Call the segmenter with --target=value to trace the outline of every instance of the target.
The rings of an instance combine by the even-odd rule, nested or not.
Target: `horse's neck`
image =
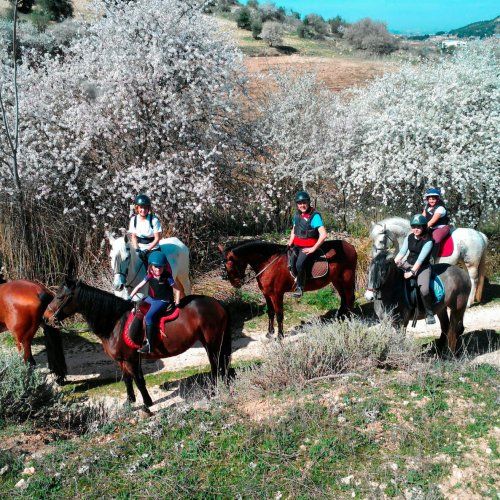
[[[393,270],[393,279],[389,281],[389,279],[381,288],[381,299],[384,304],[385,308],[392,307],[390,308],[401,307],[403,300],[403,293],[404,281],[400,279],[400,274],[397,270]]]
[[[275,259],[277,254],[266,256],[259,254],[254,254],[252,255],[247,255],[246,258],[247,262],[250,266],[254,272],[260,272],[274,257]]]
[[[130,260],[127,275],[127,279],[128,283],[131,287],[135,287],[144,277],[146,273],[146,269],[134,248],[130,248]]]
[[[129,307],[127,302],[117,297],[111,296],[107,293],[97,289],[93,289],[95,295],[91,301],[88,293],[84,295],[79,294],[79,311],[89,326],[92,332],[102,339],[110,337],[117,323],[123,316]],[[102,294],[103,303],[105,299],[110,302],[113,307],[109,307],[104,310],[100,311],[96,304],[100,302],[97,298]]]

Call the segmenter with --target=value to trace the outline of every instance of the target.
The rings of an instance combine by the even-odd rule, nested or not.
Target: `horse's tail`
[[[41,326],[43,330],[45,338],[48,365],[49,369],[56,375],[58,383],[62,383],[67,375],[67,367],[63,347],[61,334],[59,330],[52,326],[42,319]],[[40,299],[43,313],[53,298],[53,295],[47,291],[43,291],[37,295]]]
[[[45,337],[48,366],[51,371],[56,375],[58,384],[64,381],[67,374],[67,368],[62,341],[61,332],[57,329],[44,321],[41,324]]]

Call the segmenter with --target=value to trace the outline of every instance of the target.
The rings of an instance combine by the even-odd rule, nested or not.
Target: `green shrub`
[[[39,32],[44,32],[47,28],[51,20],[51,16],[47,12],[43,11],[37,11],[32,12],[30,16],[31,22],[36,28]]]
[[[239,8],[236,14],[236,22],[238,27],[242,29],[249,30],[251,30],[251,22],[252,22],[250,10],[246,7]]]
[[[47,376],[40,371],[34,369],[25,363],[17,353],[0,352],[0,421],[22,422],[31,417],[35,417],[53,405],[60,399],[60,395],[51,383],[47,380]]]
[[[18,7],[18,11],[24,14],[28,14],[33,11],[32,10],[36,0],[19,0],[21,1],[17,1]],[[11,5],[14,5],[14,1],[12,0],[10,2]]]
[[[51,20],[56,21],[60,21],[66,18],[73,16],[73,8],[71,0],[39,0],[39,4],[43,12],[44,12],[49,16]]]
[[[269,344],[262,364],[243,371],[238,374],[235,383],[236,392],[242,395],[249,394],[251,398],[255,392],[275,391],[288,387],[301,387],[310,380],[319,377],[326,377],[353,371],[365,372],[382,365],[394,368],[406,368],[415,366],[422,350],[414,341],[392,327],[389,319],[372,326],[358,319],[335,321],[324,323],[316,322],[304,327],[299,338],[291,342]]]
[[[261,34],[263,25],[261,20],[260,17],[256,17],[252,20],[251,24],[252,38],[257,39],[260,35]]]
[[[0,424],[15,423],[21,423],[27,420],[33,420],[34,424],[39,427],[48,425],[80,434],[93,430],[110,421],[112,414],[111,410],[102,402],[68,402],[63,399],[63,394],[52,384],[41,370],[32,368],[15,352],[0,351]]]

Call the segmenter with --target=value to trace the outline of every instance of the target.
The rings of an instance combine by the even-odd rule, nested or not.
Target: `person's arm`
[[[394,260],[397,266],[403,259],[408,251],[408,236],[406,236],[400,249]]]
[[[130,296],[131,299],[148,281],[146,278],[140,282],[134,289],[131,293]]]
[[[427,226],[431,229],[439,220],[442,217],[446,214],[446,210],[442,206],[438,206],[432,218],[428,221]]]
[[[325,240],[327,237],[327,232],[325,226],[320,226],[318,229],[319,233],[319,237],[316,243],[313,247],[307,248],[305,248],[302,250],[306,255],[315,252],[321,245]]]
[[[146,251],[150,251],[151,250],[157,245],[161,238],[161,232],[155,232],[154,235],[154,240],[147,246]]]

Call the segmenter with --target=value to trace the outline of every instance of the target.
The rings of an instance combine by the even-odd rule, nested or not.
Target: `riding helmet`
[[[297,203],[303,201],[310,202],[310,198],[309,194],[305,191],[298,191],[295,197],[295,202]]]
[[[154,251],[149,254],[148,261],[148,265],[153,265],[157,267],[161,267],[166,266],[168,262],[166,257],[162,252],[158,251]]]
[[[417,214],[413,216],[410,222],[411,227],[416,226],[422,226],[426,227],[427,225],[427,219],[421,214]]]
[[[424,196],[426,198],[431,196],[435,196],[436,197],[441,198],[441,192],[439,188],[429,188],[426,192]]]
[[[151,205],[151,201],[149,197],[147,195],[143,194],[138,194],[140,195],[137,195],[134,201],[134,204],[139,206],[150,207]]]

